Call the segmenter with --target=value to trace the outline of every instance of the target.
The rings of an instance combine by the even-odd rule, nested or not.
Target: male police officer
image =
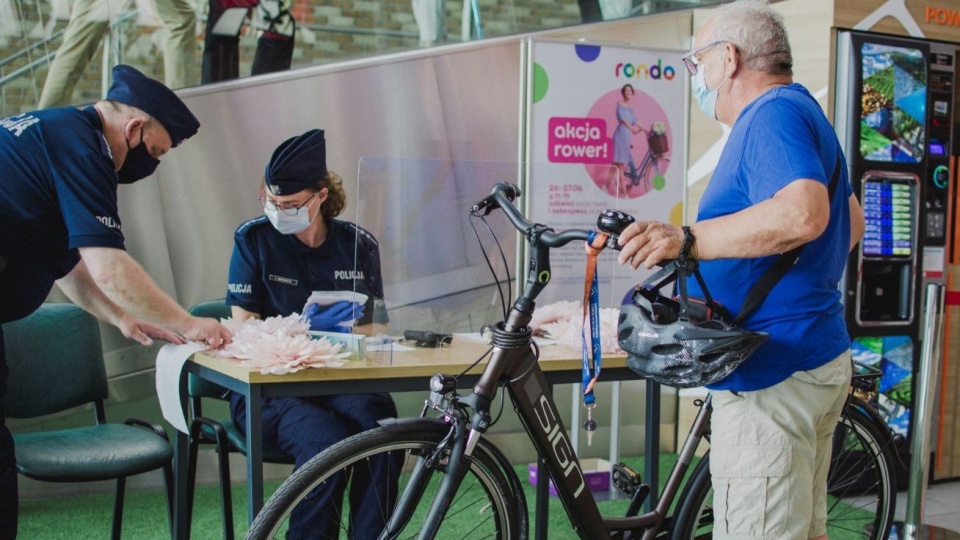
[[[117,205],[117,184],[134,182],[152,174],[164,154],[197,132],[200,123],[170,89],[126,65],[113,68],[114,81],[105,100],[84,109],[62,108],[26,113],[0,120],[0,323],[21,319],[36,310],[46,298],[55,282],[73,302],[119,329],[127,337],[148,346],[154,337],[180,344],[187,338],[216,347],[230,340],[230,333],[215,320],[192,317],[162,290],[125,251]],[[0,330],[0,539],[15,538],[17,525],[17,485],[13,440],[4,423],[3,398],[6,392],[7,369]]]

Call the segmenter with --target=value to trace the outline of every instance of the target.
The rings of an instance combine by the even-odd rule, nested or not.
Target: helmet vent
[[[665,356],[671,356],[671,357],[680,353],[683,351],[683,347],[678,344],[672,344],[668,343],[666,344],[661,344],[653,346],[650,350],[654,354]]]

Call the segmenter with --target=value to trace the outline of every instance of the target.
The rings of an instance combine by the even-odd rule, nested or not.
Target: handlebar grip
[[[501,206],[497,199],[498,195],[502,195],[511,203],[521,195],[521,191],[516,185],[506,182],[499,182],[493,188],[490,195],[479,202],[472,207],[472,211],[476,213],[485,209],[484,216],[488,215],[495,209]]]

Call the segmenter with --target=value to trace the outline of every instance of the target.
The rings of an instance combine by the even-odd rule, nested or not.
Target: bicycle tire
[[[441,421],[417,419],[413,421],[400,421],[354,435],[318,454],[291,475],[269,499],[257,516],[246,537],[250,540],[264,540],[283,537],[292,510],[314,488],[340,472],[365,463],[372,457],[399,451],[403,457],[402,473],[398,492],[404,495],[411,468],[422,456],[432,454],[449,432],[449,426]],[[434,533],[434,538],[495,538],[505,540],[526,539],[528,524],[526,502],[521,483],[503,455],[485,439],[481,439],[470,460],[469,471],[459,487],[438,531]],[[422,515],[432,503],[437,485],[445,464],[442,458],[433,466],[430,483],[409,501],[417,509],[401,531],[389,538],[419,537]],[[349,538],[349,493],[345,493],[340,519],[340,538]],[[386,523],[396,507],[392,507],[381,515]],[[364,508],[365,513],[376,509]]]
[[[834,435],[833,454],[828,480],[828,534],[831,539],[844,538],[856,538],[879,540],[888,538],[894,519],[896,492],[893,439],[866,414],[855,406],[847,406],[841,416]],[[712,539],[713,516],[711,483],[708,452],[696,466],[681,494],[680,503],[671,521],[670,538],[674,540]]]
[[[657,177],[664,177],[666,169],[669,164],[669,159],[663,156],[657,156],[651,154],[648,160],[644,162],[645,166],[642,171],[640,182],[645,186],[648,191],[660,190],[664,187],[662,183],[665,179],[658,182]]]

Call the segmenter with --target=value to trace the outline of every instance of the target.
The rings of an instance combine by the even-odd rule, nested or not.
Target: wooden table
[[[248,514],[250,523],[263,506],[263,462],[260,400],[267,397],[324,395],[349,393],[421,391],[427,394],[429,377],[436,373],[457,374],[464,371],[487,351],[488,346],[480,342],[455,338],[451,346],[384,353],[372,352],[365,360],[351,361],[342,367],[305,370],[285,375],[265,375],[256,370],[240,366],[237,360],[219,357],[206,353],[198,353],[184,365],[184,370],[246,396],[246,411]],[[579,383],[581,379],[582,359],[580,351],[559,345],[540,346],[540,366],[551,384]],[[187,498],[187,473],[188,435],[178,431],[175,449],[175,493],[174,538],[189,539],[190,525],[183,517]],[[656,457],[659,447],[659,386],[647,380],[645,456]],[[625,356],[604,356],[600,381],[638,379],[637,375],[626,367]],[[545,518],[549,497],[547,493],[548,482],[539,482],[536,509],[539,523],[541,512]],[[485,365],[485,360],[471,368],[460,380],[460,389],[470,389]],[[644,473],[653,494],[657,493],[657,479],[656,459],[646,459]],[[181,394],[186,411],[186,374],[181,379]],[[537,538],[545,538],[545,527],[537,526]]]

